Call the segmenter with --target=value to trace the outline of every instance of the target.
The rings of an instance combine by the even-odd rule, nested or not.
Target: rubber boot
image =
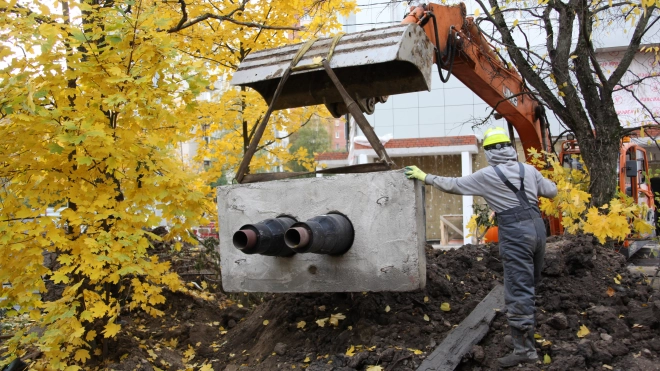
[[[511,327],[511,332],[514,349],[512,353],[497,360],[500,367],[507,368],[516,366],[521,363],[536,363],[538,360],[538,356],[534,344],[534,330],[523,331],[513,327]]]

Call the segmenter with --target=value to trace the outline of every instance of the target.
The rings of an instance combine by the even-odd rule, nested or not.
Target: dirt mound
[[[220,297],[218,301],[207,301],[180,294],[169,294],[165,318],[154,319],[142,314],[123,318],[124,325],[129,331],[110,345],[110,354],[117,360],[107,368],[119,370],[130,369],[183,369],[184,364],[209,364],[216,370],[266,370],[304,368],[315,371],[329,370],[366,370],[375,365],[385,370],[415,370],[423,360],[446,336],[453,327],[459,324],[502,278],[497,245],[481,246],[467,245],[458,250],[444,251],[427,249],[427,285],[424,290],[406,293],[368,293],[260,295]],[[536,370],[599,369],[642,370],[658,369],[660,313],[660,303],[646,283],[631,276],[625,268],[625,259],[617,253],[593,244],[591,238],[554,239],[548,246],[543,280],[538,291],[538,349],[541,356],[549,355],[551,364],[529,366],[523,369]],[[498,315],[486,337],[465,357],[458,370],[496,369],[495,359],[509,352],[506,339],[509,332],[504,315]],[[591,333],[581,338],[576,334],[586,327]]]

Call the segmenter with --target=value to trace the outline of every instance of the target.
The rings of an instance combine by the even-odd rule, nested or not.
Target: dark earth
[[[466,245],[456,250],[444,251],[427,248],[427,285],[423,291],[402,293],[250,294],[224,294],[214,275],[203,274],[204,268],[190,259],[173,260],[173,267],[181,272],[183,267],[192,293],[215,293],[207,299],[182,293],[168,293],[164,317],[153,318],[143,313],[125,313],[121,319],[124,331],[109,343],[105,361],[98,360],[87,366],[118,370],[186,370],[185,362],[197,371],[204,363],[213,367],[207,369],[232,371],[305,369],[309,371],[389,370],[414,370],[502,279],[502,268],[496,244],[484,245]],[[660,370],[660,298],[649,284],[651,278],[630,273],[622,255],[593,241],[590,236],[549,238],[542,281],[537,291],[537,349],[541,360],[537,365],[518,366],[516,370]],[[511,351],[505,314],[498,313],[487,334],[463,359],[457,370],[497,370],[496,359]],[[583,325],[590,331],[582,337],[577,336]],[[449,303],[448,311],[441,310],[442,303]],[[194,348],[194,357],[185,353]],[[325,319],[323,328],[316,320]]]

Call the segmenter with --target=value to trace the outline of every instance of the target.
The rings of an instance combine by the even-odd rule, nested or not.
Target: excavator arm
[[[497,112],[496,117],[502,117],[516,129],[526,154],[530,148],[549,151],[549,136],[541,107],[525,87],[521,77],[515,69],[505,64],[495,52],[475,23],[473,17],[466,17],[466,9],[464,3],[451,6],[433,4],[413,6],[403,21],[404,24],[414,23],[422,26],[431,43],[435,46],[434,62],[437,64],[441,79],[445,83],[451,74],[457,78]]]
[[[450,74],[456,77],[494,109],[498,117],[502,117],[516,129],[526,153],[531,148],[548,150],[550,142],[542,118],[542,108],[525,87],[517,71],[502,61],[479,30],[472,17],[466,17],[465,4],[450,6],[432,4],[413,7],[400,25],[331,37],[315,39],[306,43],[253,52],[242,61],[232,80],[232,85],[247,86],[257,90],[274,110],[319,104],[324,104],[334,116],[338,117],[350,110],[320,61],[326,61],[349,95],[364,113],[373,114],[376,104],[384,102],[389,95],[431,90],[432,63],[438,64],[442,82],[446,82]],[[277,92],[279,84],[285,75],[288,80]]]

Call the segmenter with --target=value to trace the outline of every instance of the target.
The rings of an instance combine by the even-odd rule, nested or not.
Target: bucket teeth
[[[348,92],[358,103],[364,112],[373,112],[372,106],[387,96],[431,89],[431,75],[433,60],[433,47],[422,28],[415,24],[406,24],[344,35],[337,44],[330,60],[330,65]],[[277,48],[253,52],[244,59],[232,79],[232,85],[249,87],[258,91],[269,105],[281,77],[302,45],[296,44]],[[345,113],[343,100],[321,66],[311,69],[293,72],[286,83],[280,96],[274,104],[274,109],[282,109],[321,104],[325,104],[335,116]],[[299,62],[297,66],[305,66],[327,56],[333,38],[323,38],[316,41]]]

